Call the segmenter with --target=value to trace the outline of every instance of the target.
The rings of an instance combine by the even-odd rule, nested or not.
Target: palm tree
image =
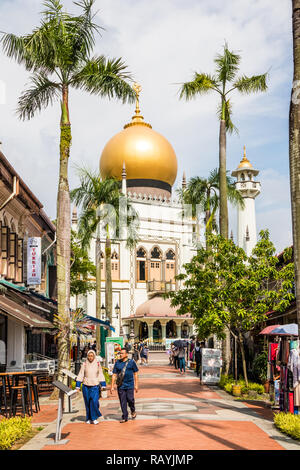
[[[134,102],[135,95],[127,80],[131,79],[121,58],[110,60],[103,56],[91,56],[92,50],[95,43],[95,35],[102,29],[94,23],[92,10],[95,0],[79,0],[73,3],[81,9],[81,14],[77,16],[71,15],[63,11],[63,6],[60,0],[48,0],[44,2],[45,10],[42,14],[41,25],[28,35],[20,36],[4,33],[1,38],[3,49],[5,53],[33,73],[31,77],[31,86],[23,92],[19,99],[17,112],[20,119],[30,119],[39,111],[58,100],[61,106],[60,135],[60,160],[57,202],[57,267],[58,313],[59,318],[65,318],[68,322],[70,305],[70,238],[71,234],[70,203],[68,176],[68,163],[72,138],[69,108],[69,88],[81,89],[101,97],[118,98],[124,103],[127,101]],[[69,349],[63,344],[67,335],[62,335],[63,340],[58,341],[58,372],[68,364]]]
[[[245,75],[237,76],[239,65],[241,58],[239,54],[229,50],[226,41],[223,47],[223,54],[217,54],[215,59],[216,67],[216,71],[214,75],[195,72],[192,81],[184,83],[180,90],[180,98],[185,98],[189,100],[199,95],[213,91],[219,94],[220,98],[220,103],[218,109],[218,116],[220,121],[219,142],[219,182],[220,194],[219,221],[220,234],[224,237],[228,239],[228,215],[227,192],[227,185],[226,178],[227,174],[226,165],[226,133],[238,132],[232,121],[232,105],[229,96],[235,90],[245,94],[267,90],[267,73],[256,75],[249,77]],[[225,344],[223,343],[223,369],[227,374],[229,369],[230,353],[230,334],[227,330]]]
[[[119,182],[114,178],[107,178],[103,180],[95,173],[85,169],[79,169],[80,182],[80,186],[71,191],[71,199],[77,206],[81,206],[81,213],[78,226],[78,231],[81,241],[83,247],[88,247],[92,239],[96,233],[96,242],[97,252],[99,255],[100,235],[100,230],[104,224],[105,236],[105,306],[108,319],[112,324],[112,287],[111,264],[111,234],[112,228],[116,239],[126,239],[126,244],[128,248],[135,246],[137,239],[137,229],[138,217],[128,198],[121,193]],[[96,317],[100,318],[101,269],[99,269],[100,257],[96,256],[96,285],[96,291],[97,295],[96,304]],[[127,224],[126,234],[122,233],[122,226],[121,219],[125,214]],[[100,329],[97,330],[97,347],[100,351]]]
[[[223,54],[218,54],[215,59],[216,67],[216,71],[214,75],[195,72],[192,81],[182,84],[180,91],[180,97],[189,100],[199,95],[205,94],[212,91],[218,93],[220,98],[220,103],[218,109],[218,114],[220,122],[219,141],[219,181],[220,197],[219,226],[221,235],[228,239],[228,216],[226,166],[226,132],[232,133],[237,130],[232,121],[232,107],[229,95],[236,90],[241,93],[248,94],[267,90],[267,73],[248,77],[244,75],[237,77],[239,65],[241,59],[240,55],[229,50],[226,41],[223,50]]]
[[[300,328],[300,189],[299,185],[300,165],[300,111],[299,98],[300,62],[300,0],[293,0],[292,4],[293,44],[293,57],[294,61],[293,86],[291,96],[289,118],[289,154],[290,176],[291,203],[292,209],[293,241],[295,272],[296,295],[297,309],[297,321]]]
[[[179,190],[180,197],[183,202],[192,206],[192,216],[194,220],[197,216],[197,206],[199,206],[204,213],[206,239],[213,230],[218,231],[218,228],[215,219],[216,212],[220,205],[220,187],[219,170],[214,168],[210,173],[208,178],[192,177],[189,181],[186,188]],[[244,201],[239,191],[237,191],[233,179],[228,175],[226,176],[227,194],[228,201],[234,205],[244,206]]]

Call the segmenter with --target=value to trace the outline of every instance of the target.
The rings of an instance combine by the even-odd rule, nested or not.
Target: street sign
[[[57,419],[56,432],[54,444],[64,444],[68,442],[68,440],[61,440],[61,435],[62,421],[64,409],[64,397],[65,395],[71,398],[73,398],[78,392],[77,390],[73,390],[71,389],[66,385],[60,381],[53,381],[53,385],[57,388],[59,389],[59,393],[58,410]]]
[[[41,285],[41,237],[29,237],[27,244],[27,285]]]

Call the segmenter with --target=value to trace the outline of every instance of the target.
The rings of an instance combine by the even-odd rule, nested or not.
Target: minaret
[[[75,205],[72,212],[72,219],[71,221],[72,225],[72,229],[76,231],[77,230],[78,218],[77,213],[77,209]]]
[[[247,257],[251,255],[253,249],[257,242],[256,222],[255,203],[255,198],[260,194],[261,184],[253,179],[260,172],[254,168],[246,156],[246,150],[244,145],[244,155],[237,169],[230,174],[238,179],[235,184],[237,190],[239,191],[243,198],[244,202],[244,208],[238,207],[237,241],[237,245],[246,251]]]
[[[184,170],[183,174],[182,183],[182,189],[185,190],[187,185],[186,180],[186,174]]]
[[[123,162],[122,175],[122,193],[125,197],[127,193],[127,192],[126,175],[127,177],[126,170],[125,162]]]

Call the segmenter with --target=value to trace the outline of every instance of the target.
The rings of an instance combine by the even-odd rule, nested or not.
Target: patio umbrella
[[[298,325],[293,323],[285,325],[281,325],[273,329],[269,334],[270,335],[276,335],[281,336],[279,335],[288,336],[298,336]]]
[[[279,325],[272,325],[267,327],[262,330],[259,334],[263,335],[267,335],[274,329],[281,326],[282,325],[277,324]]]
[[[267,327],[260,332],[260,334],[279,336],[298,336],[298,326],[299,325],[291,323],[293,324],[279,325],[272,325],[268,327]]]
[[[177,348],[182,348],[183,346],[183,341],[180,340],[182,339],[175,339],[174,343],[173,343],[176,349]]]

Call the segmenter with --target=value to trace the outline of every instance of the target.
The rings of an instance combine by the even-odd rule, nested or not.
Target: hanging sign
[[[41,237],[29,237],[27,245],[27,285],[37,285],[41,284]]]

